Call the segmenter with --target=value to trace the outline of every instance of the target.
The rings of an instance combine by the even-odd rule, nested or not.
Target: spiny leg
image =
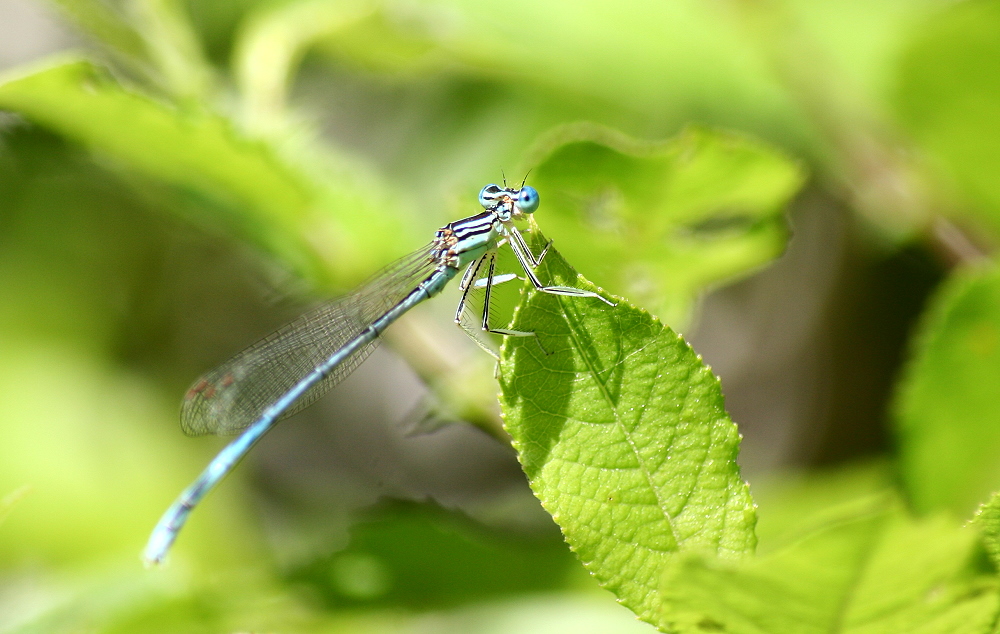
[[[490,259],[488,275],[486,279],[482,330],[491,333],[512,336],[537,336],[535,332],[521,331],[505,329],[499,329],[491,328],[489,324],[490,306],[491,291],[494,284],[494,279],[495,257]]]
[[[464,304],[470,282],[478,271],[482,263],[482,257],[470,263],[462,277],[459,284],[459,288],[463,293],[462,299],[460,303],[460,307]]]
[[[495,285],[505,283],[514,279],[526,279],[511,273],[507,274],[497,275],[485,278],[476,279],[473,285],[476,288],[484,288],[487,284],[491,284]],[[484,257],[470,263],[462,277],[459,286],[459,290],[465,292],[481,267]],[[498,246],[506,245],[506,239],[502,239],[498,244]],[[462,302],[465,302],[467,293],[464,293]]]
[[[488,253],[480,258],[472,262],[463,276],[460,286],[462,293],[460,301],[457,307],[454,319],[455,323],[459,327],[482,349],[498,360],[499,356],[497,352],[490,347],[478,337],[478,332],[467,326],[463,319],[463,315],[468,300],[469,294],[473,287],[478,287],[470,282],[478,275],[478,273],[486,259],[496,257],[493,253]]]
[[[518,230],[511,226],[511,234],[513,238],[510,244],[518,260],[535,289],[539,291],[555,295],[582,297],[595,297],[611,306],[615,306],[616,304],[594,292],[567,286],[547,286],[543,285],[533,270],[539,265],[546,254],[552,241],[548,242],[541,255],[535,260],[528,246]]]
[[[511,226],[510,229],[514,241],[510,241],[513,248],[515,241],[531,263],[533,268],[537,268],[543,260],[553,242],[551,239],[545,245],[540,255],[536,258],[520,232],[516,227]]]
[[[491,257],[493,253],[487,253],[470,264],[462,278],[459,287],[462,292],[461,298],[456,310],[455,319],[456,324],[462,326],[461,317],[468,299],[469,292],[473,286],[470,282],[474,279],[486,258]]]
[[[492,287],[495,283],[502,283],[517,277],[494,276],[495,266],[495,252],[490,252],[472,264],[463,279],[466,285],[455,314],[455,323],[467,333],[474,342],[497,359],[499,358],[496,352],[485,344],[479,337],[478,333],[469,328],[462,318],[471,288],[480,287],[479,282],[484,282],[485,293],[481,326],[481,331],[494,334],[519,337],[528,336],[534,336],[543,352],[547,353],[539,340],[535,332],[521,331],[509,329],[492,328],[489,323],[490,306]],[[483,264],[487,259],[489,260],[487,276],[473,284],[469,284],[465,277],[472,279],[477,275]],[[505,278],[498,282],[498,278]]]

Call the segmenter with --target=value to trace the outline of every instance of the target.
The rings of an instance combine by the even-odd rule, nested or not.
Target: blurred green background
[[[351,288],[380,267],[428,241],[438,226],[476,211],[475,195],[485,183],[525,177],[542,193],[538,223],[581,274],[654,313],[687,337],[721,378],[729,410],[744,436],[740,462],[753,490],[783,473],[874,460],[894,464],[914,509],[948,508],[964,518],[1000,484],[1000,417],[993,413],[1000,304],[991,262],[1000,216],[1000,2],[921,0],[674,0],[632,3],[459,0],[210,0],[0,0],[0,527],[0,632],[629,632],[651,631],[588,579],[531,493],[499,426],[491,360],[453,327],[454,288],[392,328],[383,347],[332,395],[273,432],[193,517],[165,570],[142,571],[137,555],[160,513],[225,441],[184,438],[176,421],[179,398],[195,377],[322,298]],[[940,281],[949,280],[914,343],[910,335]]]

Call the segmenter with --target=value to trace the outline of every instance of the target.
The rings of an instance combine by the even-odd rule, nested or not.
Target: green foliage
[[[994,494],[989,501],[983,504],[976,513],[973,524],[981,531],[984,548],[995,568],[1000,564],[1000,496]]]
[[[927,633],[989,632],[1000,605],[993,576],[977,573],[973,566],[976,532],[955,527],[948,519],[938,517],[918,522],[908,519],[894,500],[884,497],[865,507],[852,509],[768,556],[738,564],[690,557],[672,566],[664,577],[664,622],[682,632],[722,631],[743,634],[782,632],[819,633],[823,632],[876,633],[920,632]]]
[[[928,22],[906,50],[901,67],[896,103],[902,121],[933,160],[940,163],[945,173],[973,203],[968,210],[991,221],[995,232],[1000,224],[1000,187],[997,182],[995,166],[1000,162],[1000,149],[992,140],[1000,134],[1000,77],[989,70],[1000,63],[1000,4],[980,0],[955,5]]]
[[[545,225],[553,234],[574,236],[574,240],[560,240],[559,247],[571,262],[586,262],[587,271],[598,284],[619,290],[676,327],[682,327],[695,299],[708,287],[750,272],[783,252],[786,236],[783,209],[802,184],[802,173],[790,160],[750,139],[691,128],[669,143],[642,143],[610,130],[584,124],[553,130],[537,147],[531,178],[536,187],[545,192]]]
[[[532,538],[515,538],[486,530],[463,515],[425,504],[395,502],[367,511],[351,529],[351,540],[345,548],[294,570],[289,576],[294,582],[310,584],[331,607],[358,606],[393,606],[421,609],[447,607],[517,592],[537,592],[560,588],[576,568],[574,560],[554,530]]]
[[[960,517],[968,517],[980,502],[1000,486],[1000,415],[993,386],[1000,385],[1000,273],[991,269],[958,272],[942,288],[933,301],[914,346],[914,357],[903,381],[895,404],[897,428],[901,447],[900,462],[907,493],[915,507],[923,511],[950,509]]]
[[[1,499],[0,500],[0,522],[1,524],[10,512],[12,507],[22,498],[27,494],[29,490],[28,487],[22,487],[19,489],[11,492]]]
[[[683,339],[650,315],[618,298],[613,308],[595,298],[572,298],[533,292],[528,284],[512,328],[537,333],[537,337],[511,337],[505,341],[500,369],[501,401],[506,425],[533,490],[560,526],[570,546],[592,574],[643,620],[656,621],[660,572],[675,554],[687,551],[708,552],[730,558],[753,552],[754,506],[735,462],[740,436],[725,411],[718,380]],[[544,280],[597,291],[552,249],[539,268]],[[545,244],[536,239],[536,249]]]
[[[125,89],[109,75],[85,61],[68,61],[10,80],[0,86],[0,106],[17,111],[34,121],[125,164],[128,168],[193,193],[216,204],[212,218],[226,230],[261,247],[316,284],[329,283],[330,272],[322,254],[328,249],[338,249],[339,262],[376,264],[351,241],[342,238],[331,245],[319,243],[318,236],[334,240],[356,226],[359,212],[366,216],[366,224],[378,227],[383,217],[370,211],[369,202],[344,181],[320,186],[311,181],[309,173],[283,163],[272,148],[239,135],[231,122],[208,112],[166,106],[149,97]],[[324,212],[339,209],[345,212],[339,220]],[[189,214],[202,213],[195,207]]]
[[[993,261],[999,227],[1000,5],[993,0],[942,4],[930,1],[707,3],[696,0],[638,3],[465,0],[241,0],[237,2],[52,0],[81,34],[79,51],[6,71],[0,80],[0,621],[3,632],[574,632],[664,632],[795,633],[991,632],[998,622],[1000,553],[1000,276]],[[510,327],[538,335],[505,340],[496,374],[504,423],[532,492],[498,466],[441,494],[443,480],[459,478],[436,453],[410,448],[398,480],[436,480],[432,486],[354,483],[387,457],[368,450],[349,474],[312,443],[292,456],[279,433],[197,512],[165,571],[141,571],[136,556],[156,516],[217,447],[195,444],[176,433],[176,399],[193,376],[270,330],[275,280],[303,293],[342,291],[427,239],[442,223],[478,212],[473,195],[504,170],[512,183],[524,177],[542,193],[537,221],[556,242],[537,274],[547,283],[593,289],[618,303],[501,288],[517,306]],[[699,301],[707,291],[754,274],[784,252],[790,233],[784,216],[809,176],[797,219],[824,208],[858,212],[847,233],[866,249],[892,251],[909,235],[979,267],[956,266],[925,312],[889,409],[896,434],[892,453],[850,468],[751,474],[754,499],[736,462],[741,438],[725,406],[720,381],[678,332],[696,332]],[[447,299],[422,307],[387,335],[454,416],[500,436],[492,371],[431,324],[450,324]],[[325,480],[300,473],[311,456],[337,475]],[[422,498],[355,512],[387,493]],[[294,502],[306,490],[332,508]],[[536,253],[545,244],[533,223],[530,236]],[[360,403],[392,401],[361,390]]]

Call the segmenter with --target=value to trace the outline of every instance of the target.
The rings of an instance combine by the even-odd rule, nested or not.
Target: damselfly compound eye
[[[500,194],[502,194],[502,190],[497,184],[489,184],[482,189],[479,195],[479,203],[485,208],[490,208],[495,204],[498,199]]]
[[[518,195],[517,207],[524,213],[531,214],[539,207],[539,194],[533,187],[527,186],[523,186]]]

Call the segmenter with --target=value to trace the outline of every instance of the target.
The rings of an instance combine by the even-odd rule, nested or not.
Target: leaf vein
[[[568,330],[574,344],[585,364],[589,373],[593,376],[601,394],[612,410],[616,424],[625,438],[639,465],[638,469],[643,475],[648,485],[652,490],[657,500],[657,506],[664,517],[674,543],[678,543],[665,500],[663,500],[650,472],[645,466],[642,457],[635,444],[633,439],[623,424],[619,415],[618,409],[594,365],[582,344],[575,327],[571,320],[567,320]],[[564,314],[569,314],[561,298],[557,296],[556,299]],[[619,318],[618,325],[622,326]]]

